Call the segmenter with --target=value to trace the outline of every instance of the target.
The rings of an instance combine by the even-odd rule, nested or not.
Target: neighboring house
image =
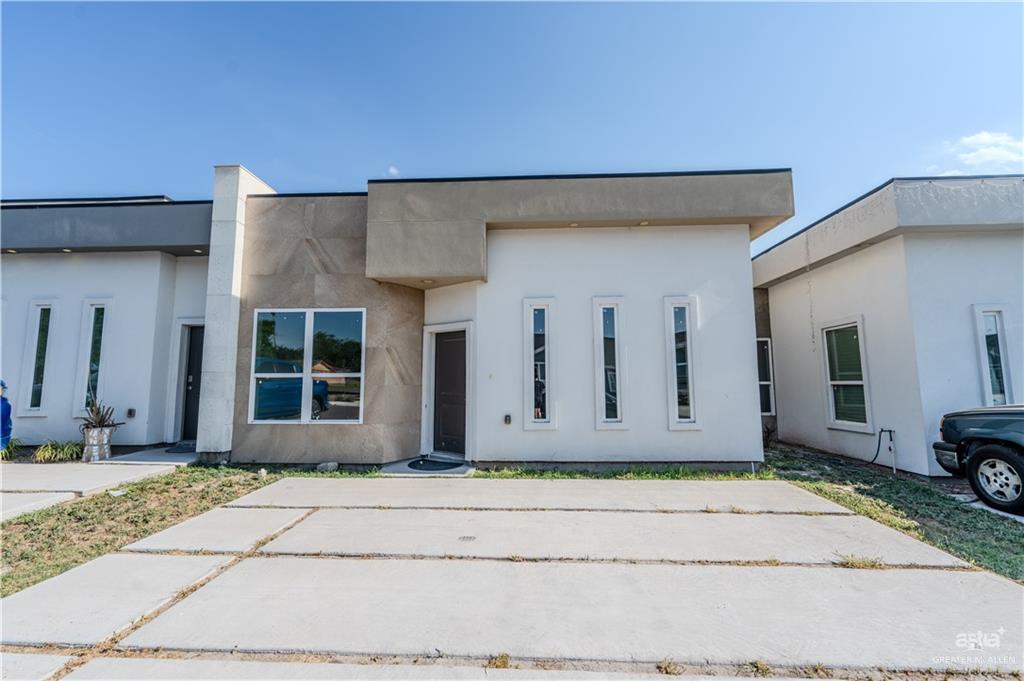
[[[943,414],[957,409],[1024,402],[1024,336],[1021,331],[1024,290],[1024,176],[894,178],[753,259],[755,296],[763,301],[766,288],[771,322],[759,318],[759,332],[771,336],[774,359],[774,390],[779,438],[870,460],[881,442],[878,462],[891,466],[888,429],[893,431],[896,468],[928,475],[944,475],[930,453]]]
[[[198,450],[212,459],[229,454],[234,461],[380,463],[430,452],[485,462],[713,462],[746,467],[762,460],[749,242],[793,215],[792,180],[789,170],[611,175],[371,181],[366,194],[279,194],[240,166],[218,166],[212,203],[163,200],[3,203],[3,373],[16,400],[15,434],[27,441],[75,436],[77,415],[91,389],[127,423],[115,436],[115,444],[147,444],[196,437]]]

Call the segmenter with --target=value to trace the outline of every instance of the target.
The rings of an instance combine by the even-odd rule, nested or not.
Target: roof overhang
[[[151,202],[91,203],[49,203],[4,205],[0,211],[0,247],[3,253],[90,252],[121,251],[161,251],[176,255],[196,255],[197,251],[206,254],[209,249],[212,205],[210,201],[155,201]]]
[[[753,258],[753,281],[756,288],[769,287],[844,257],[849,254],[899,235],[937,233],[1003,231],[1024,229],[1024,175],[927,178],[894,178]]]
[[[793,215],[792,175],[788,169],[689,173],[660,173],[625,175],[556,176],[374,181],[370,183],[367,234],[367,277],[424,289],[461,282],[486,279],[486,236],[488,229],[520,229],[748,224],[752,240]]]

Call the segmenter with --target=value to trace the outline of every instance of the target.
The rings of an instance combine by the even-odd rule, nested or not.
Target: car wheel
[[[993,508],[1024,516],[1024,457],[1008,447],[992,444],[982,446],[973,452],[967,463],[967,479],[973,490],[982,501]]]

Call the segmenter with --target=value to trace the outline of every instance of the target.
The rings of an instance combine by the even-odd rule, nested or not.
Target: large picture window
[[[596,429],[626,429],[625,371],[622,335],[622,307],[620,298],[594,298],[595,409]]]
[[[1003,307],[998,305],[976,305],[974,307],[983,402],[987,406],[1000,406],[1014,403],[1007,361],[1007,347]]]
[[[555,428],[555,399],[553,363],[552,322],[554,300],[550,298],[532,298],[524,300],[524,336],[524,429],[528,430],[551,429]]]
[[[365,309],[259,310],[255,311],[250,420],[255,423],[362,423],[363,410],[363,382],[365,359]]]
[[[693,377],[694,299],[688,296],[673,296],[664,298],[666,351],[666,372],[668,391],[668,425],[671,430],[680,430],[696,428],[696,416],[693,390],[694,382]]]
[[[862,323],[859,319],[823,328],[822,335],[825,351],[830,426],[870,432],[870,416],[865,367],[863,357],[864,350]]]

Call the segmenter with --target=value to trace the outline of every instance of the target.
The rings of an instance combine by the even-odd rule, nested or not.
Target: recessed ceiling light
[[[431,279],[424,279],[422,280],[421,280],[423,284],[433,284],[435,280]]]
[[[70,253],[72,252],[71,249],[65,248],[61,248],[62,252],[66,253]]]
[[[7,249],[7,252],[10,253],[16,253],[18,252],[14,249]]]
[[[579,223],[573,222],[574,223],[569,223],[569,226],[572,227],[578,227],[579,225]]]
[[[202,254],[204,250],[200,249],[194,249],[194,253],[198,254]]]
[[[649,221],[645,220],[641,221],[639,223],[640,226],[647,226],[649,223]]]

